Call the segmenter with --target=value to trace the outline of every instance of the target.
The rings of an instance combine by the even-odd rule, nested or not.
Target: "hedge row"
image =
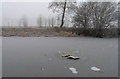
[[[90,36],[95,37],[101,37],[99,38],[108,37],[118,37],[118,29],[113,28],[115,29],[111,28],[113,29],[96,29],[90,28],[92,29],[75,29],[71,32],[75,33],[74,32],[78,35]]]
[[[62,28],[60,29],[60,28],[56,30],[58,31],[65,30],[63,31],[71,32],[79,36],[81,35],[86,36],[99,37],[101,38],[106,37],[118,37],[119,34],[120,36],[120,29],[116,28],[108,28],[102,29],[88,28],[87,29],[81,28]]]

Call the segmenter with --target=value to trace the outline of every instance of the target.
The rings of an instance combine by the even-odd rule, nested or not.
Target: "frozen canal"
[[[118,71],[118,39],[116,38],[99,38],[79,37],[3,37],[2,40],[2,63],[3,69],[2,73],[3,77],[117,77]],[[62,58],[58,51],[71,53],[72,54],[77,56],[81,58],[78,60],[72,60],[64,58]],[[95,72],[91,70],[91,66],[92,68],[94,66],[99,67],[101,70],[101,72]],[[75,68],[78,73],[75,74],[71,72],[72,71],[68,69],[72,67]]]

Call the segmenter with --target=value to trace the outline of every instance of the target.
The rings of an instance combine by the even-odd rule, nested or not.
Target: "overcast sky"
[[[29,20],[29,25],[37,25],[36,22],[36,20],[40,15],[47,18],[50,16],[55,16],[55,14],[53,14],[51,10],[48,10],[48,5],[50,0],[45,1],[47,2],[43,2],[41,1],[43,0],[38,0],[42,2],[20,2],[19,1],[19,0],[17,1],[19,2],[15,2],[13,1],[15,0],[10,0],[14,2],[12,2],[7,1],[9,0],[3,0],[2,4],[2,6],[0,2],[0,13],[3,13],[1,14],[3,15],[0,14],[0,17],[2,17],[2,23],[1,22],[1,18],[0,21],[0,25],[2,25],[3,22],[3,25],[10,23],[14,26],[15,25],[17,25],[19,20],[20,20],[21,17],[26,16]],[[32,1],[34,0],[30,0],[28,1]],[[120,0],[115,0],[118,1]]]
[[[41,15],[43,17],[49,18],[47,17],[52,16],[54,15],[51,10],[48,10],[48,4],[50,3],[46,2],[6,2],[8,3],[4,2],[2,5],[2,10],[3,24],[6,23],[6,22],[11,20],[11,22],[15,22],[12,24],[14,25],[17,23],[14,21],[18,21],[21,17],[26,16],[31,22],[30,23],[35,25],[36,23],[36,19]]]

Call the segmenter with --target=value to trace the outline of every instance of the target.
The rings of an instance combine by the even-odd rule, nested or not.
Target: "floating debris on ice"
[[[73,59],[76,60],[81,58],[77,57],[70,55],[72,56],[68,56],[67,59]]]
[[[78,70],[77,72],[75,68],[72,67],[68,69],[72,71],[72,73],[77,74],[78,72]]]
[[[96,72],[100,72],[100,68],[93,66],[95,67],[91,67],[91,71],[92,70]]]
[[[61,57],[66,57],[68,59],[73,59],[76,60],[81,58],[77,57],[76,57],[72,55],[68,54],[64,53],[66,54],[61,54],[63,53],[59,51],[57,52],[63,56]]]

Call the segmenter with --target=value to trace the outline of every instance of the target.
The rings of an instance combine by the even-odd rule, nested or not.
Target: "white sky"
[[[8,21],[14,25],[16,25],[20,19],[21,17],[26,16],[30,22],[29,21],[30,25],[34,25],[32,26],[36,25],[36,19],[41,15],[43,17],[48,18],[50,16],[54,16],[53,12],[50,10],[48,10],[48,6],[49,2],[3,2],[2,5],[2,15],[3,19],[2,17],[3,23],[4,24]]]
[[[0,0],[3,2],[44,2],[57,1],[57,2],[60,1],[60,2],[65,0]],[[115,1],[118,2],[120,0],[90,0],[88,1],[93,1],[106,2],[106,1],[109,2],[107,1],[111,2]],[[87,1],[85,0],[76,0],[79,1]],[[75,1],[73,0],[67,0],[70,1]]]
[[[1,0],[0,1],[0,27],[2,24],[2,4]]]
[[[46,18],[50,16],[52,16],[56,15],[51,12],[53,11],[48,10],[48,5],[50,1],[54,1],[52,0],[2,0],[2,6],[0,1],[0,25],[1,27],[2,23],[4,24],[9,22],[13,24],[14,25],[16,25],[21,17],[25,16],[29,19],[29,23],[32,23],[29,25],[36,25],[36,20],[41,14],[43,17],[47,17]],[[109,0],[98,0],[101,1],[111,1]],[[98,1],[96,0],[91,0],[94,1]],[[114,1],[118,1],[120,0],[116,0]],[[78,1],[82,1],[81,0],[78,0]],[[86,0],[82,0],[83,1],[84,1]],[[114,0],[110,0],[112,1]]]

